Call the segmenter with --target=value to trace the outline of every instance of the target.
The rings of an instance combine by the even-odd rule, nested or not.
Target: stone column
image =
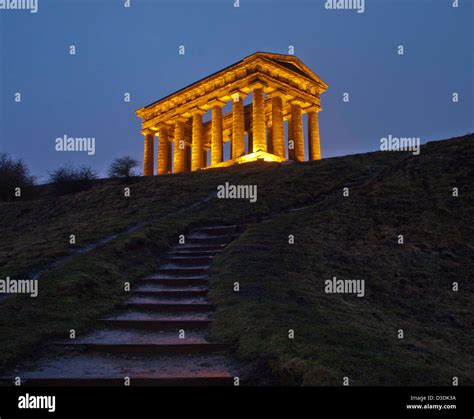
[[[193,111],[192,116],[192,161],[191,170],[194,171],[199,169],[203,167],[203,129],[202,116],[204,113],[204,111],[198,109]]]
[[[232,123],[232,151],[231,158],[234,159],[243,155],[245,151],[244,111],[244,94],[239,92],[232,95],[233,100]]]
[[[211,166],[223,162],[223,128],[222,109],[223,103],[214,103],[212,107],[211,146]]]
[[[291,118],[291,112],[288,118],[288,130],[287,128],[288,136],[288,159],[291,160],[296,160],[295,153],[295,144]]]
[[[250,129],[247,134],[248,136],[248,154],[253,153],[253,131]]]
[[[272,153],[280,157],[285,158],[284,128],[283,119],[283,102],[282,97],[278,95],[274,95],[272,98],[272,123],[273,149]]]
[[[270,153],[274,154],[273,151],[273,130],[272,126],[268,126],[267,131],[267,152]]]
[[[143,176],[153,176],[154,168],[154,133],[151,131],[145,131],[144,134],[144,151],[143,172]]]
[[[318,115],[316,108],[312,108],[307,112],[308,118],[308,138],[309,156],[309,160],[317,160],[321,159],[320,142],[319,130]]]
[[[173,173],[180,173],[184,171],[185,167],[185,130],[184,128],[185,118],[178,118],[173,122],[175,123],[174,132],[174,152]]]
[[[202,154],[202,168],[208,167],[207,166],[207,149],[204,149],[203,147]]]
[[[253,89],[253,98],[252,117],[253,139],[253,152],[260,151],[266,151],[266,129],[265,125],[264,102],[264,92],[262,86],[258,86]]]
[[[294,145],[295,146],[294,150],[295,160],[300,161],[304,161],[304,141],[302,119],[302,112],[300,104],[293,102],[291,105],[291,114],[292,126]]]
[[[185,171],[187,172],[191,171],[191,160],[192,162],[191,153],[191,145],[186,145],[185,152]]]
[[[168,173],[170,173],[172,172],[173,152],[173,148],[171,142],[172,141],[168,141],[167,153],[168,169]]]
[[[169,152],[169,147],[170,147],[168,135],[168,126],[164,124],[159,126],[158,131],[159,138],[158,141],[158,156],[157,171],[157,175],[161,175],[169,173],[170,169]]]

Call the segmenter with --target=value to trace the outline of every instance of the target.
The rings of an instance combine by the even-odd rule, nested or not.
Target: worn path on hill
[[[65,349],[56,357],[47,356],[35,362],[31,370],[14,372],[14,376],[20,377],[23,384],[42,385],[124,385],[128,377],[131,385],[219,385],[232,384],[236,371],[225,345],[208,341],[207,334],[214,308],[207,299],[208,287],[208,271],[215,255],[219,254],[227,244],[240,235],[244,227],[236,225],[195,229],[186,238],[186,244],[173,246],[164,256],[163,262],[156,273],[132,284],[131,296],[124,304],[122,313],[98,320],[98,327],[89,334],[55,344]]]

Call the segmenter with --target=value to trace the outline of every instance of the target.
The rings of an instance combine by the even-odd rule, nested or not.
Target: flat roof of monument
[[[262,51],[257,51],[232,64],[221,69],[194,82],[155,101],[136,110],[136,112],[142,109],[148,108],[162,101],[205,80],[229,69],[242,63],[252,57],[257,55],[261,55],[267,58],[272,58],[276,59],[278,57],[290,58],[287,62],[283,61],[275,60],[279,64],[306,77],[312,76],[314,80],[321,83],[325,89],[329,86],[323,81],[298,58],[294,55],[284,54],[279,54]],[[289,61],[296,61],[306,69],[309,73],[306,73]]]

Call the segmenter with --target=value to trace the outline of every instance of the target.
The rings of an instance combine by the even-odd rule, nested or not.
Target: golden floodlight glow
[[[273,162],[282,162],[287,159],[280,157],[273,154],[261,151],[258,151],[253,153],[244,155],[238,158],[228,160],[214,165],[208,166],[202,169],[209,169],[214,168],[227,167],[236,164],[240,164],[258,161]]]
[[[270,162],[282,162],[286,159],[263,151],[258,151],[253,153],[245,155],[235,160],[236,163],[243,163],[255,161],[260,160]]]
[[[307,113],[308,129],[308,160],[321,159],[318,114],[321,110],[320,96],[329,86],[295,56],[257,52],[230,66],[145,107],[139,109],[135,112],[142,120],[141,132],[144,136],[144,153],[143,176],[154,175],[155,136],[159,136],[157,174],[165,174],[178,172],[223,167],[255,161],[284,162],[287,154],[290,160],[301,161],[305,159],[305,142],[303,132],[303,115]],[[230,142],[230,158],[224,162],[223,144]],[[232,105],[232,110],[224,114],[222,109],[229,101]],[[209,121],[203,122],[203,115],[208,111],[213,115]],[[211,165],[207,166],[208,149],[211,151]],[[285,142],[285,120],[288,127],[288,137]],[[251,103],[244,105],[246,97],[251,96]],[[246,142],[248,152],[244,154]]]

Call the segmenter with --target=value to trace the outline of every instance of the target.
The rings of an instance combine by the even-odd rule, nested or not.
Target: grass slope
[[[456,373],[463,382],[472,382],[472,357],[464,354],[472,342],[467,333],[472,324],[468,310],[472,303],[472,287],[467,278],[472,277],[472,186],[472,136],[428,144],[417,158],[403,153],[370,153],[299,164],[255,164],[181,175],[137,179],[131,186],[131,198],[123,197],[123,184],[113,180],[98,182],[91,190],[58,199],[47,195],[37,200],[0,204],[0,277],[21,277],[70,253],[69,234],[76,234],[78,248],[139,223],[150,222],[144,230],[115,240],[92,251],[62,263],[41,276],[38,299],[18,295],[0,303],[0,369],[12,367],[14,362],[34,352],[39,343],[53,336],[65,336],[69,329],[84,330],[98,317],[113,310],[124,297],[123,284],[155,270],[159,254],[190,228],[201,225],[254,222],[271,213],[277,218],[251,226],[238,242],[233,243],[214,266],[212,298],[219,304],[213,334],[234,344],[239,357],[249,365],[249,375],[273,383],[340,384],[342,375],[348,375],[354,384],[447,383]],[[226,182],[258,185],[258,201],[253,204],[243,200],[211,200],[201,206],[179,213]],[[333,276],[344,279],[366,279],[367,294],[364,298],[323,294],[322,281]],[[342,198],[342,187],[367,174],[365,185],[352,189],[350,198]],[[282,210],[304,205],[317,205],[309,210],[279,216]],[[448,291],[454,277],[460,282],[461,291],[456,294]],[[460,198],[451,198],[451,186],[460,187]],[[396,329],[405,330],[405,340],[396,340]],[[232,292],[233,281],[241,282],[241,292]],[[406,235],[403,247],[396,243],[397,234]],[[294,328],[296,339],[289,341],[286,331]],[[288,245],[288,234],[295,234],[295,245]]]
[[[323,385],[342,385],[343,377],[348,376],[352,385],[450,385],[453,376],[458,376],[461,384],[474,384],[473,326],[474,285],[472,281],[474,266],[474,194],[472,190],[474,183],[474,147],[471,137],[456,141],[433,143],[423,148],[420,158],[410,157],[382,170],[362,185],[351,190],[350,197],[343,197],[341,189],[331,194],[314,207],[306,210],[279,216],[250,228],[239,241],[232,244],[214,266],[211,298],[219,305],[213,330],[214,337],[232,342],[236,346],[238,356],[248,364],[247,379],[255,383]],[[341,279],[364,279],[366,284],[366,297],[325,293],[324,281],[335,276]],[[452,282],[459,282],[460,292],[452,292]],[[460,197],[452,197],[453,186],[459,187]],[[288,244],[289,234],[295,235],[295,245]],[[398,234],[404,235],[404,245],[397,244]],[[295,339],[288,339],[288,329],[294,329]],[[240,292],[233,292],[233,283],[240,283]],[[404,339],[397,339],[398,329],[404,330]]]

